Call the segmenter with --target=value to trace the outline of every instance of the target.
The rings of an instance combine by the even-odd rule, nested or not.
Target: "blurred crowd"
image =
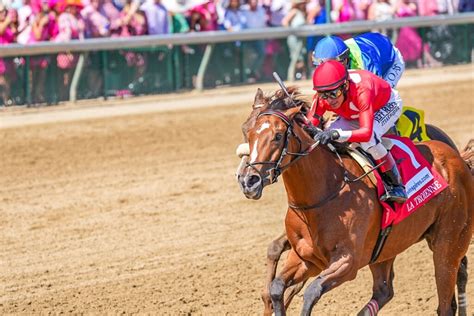
[[[417,16],[430,16],[440,14],[454,14],[458,12],[474,11],[474,0],[0,0],[0,46],[12,43],[29,44],[43,41],[62,42],[78,39],[113,37],[122,37],[225,30],[232,32],[241,30],[283,26],[288,27],[327,23],[329,18],[333,24],[359,20],[383,21],[395,18]],[[303,39],[290,36],[287,40],[291,60],[288,72],[289,79],[303,79],[305,72],[304,67],[318,37]],[[395,34],[390,34],[390,30],[374,30],[388,34],[399,48],[407,62],[420,60],[421,52],[427,50],[415,28],[404,27]],[[61,72],[61,80],[66,88],[69,84],[78,58],[78,54],[62,53],[57,56],[56,63]],[[257,69],[262,65],[264,56],[272,53],[272,41],[256,41],[246,46],[253,51],[253,59],[249,69]],[[44,82],[45,70],[53,57],[31,57],[30,66],[34,82]],[[0,99],[7,100],[10,88],[7,78],[15,65],[0,58]],[[126,53],[127,64],[138,68],[136,78],[142,75],[146,61],[141,54]],[[41,103],[44,93],[33,91]],[[192,53],[193,49],[184,45],[183,52]],[[426,62],[436,61],[427,54]],[[257,81],[260,74],[253,74]],[[25,61],[19,58],[16,63]],[[330,12],[326,12],[327,7],[331,8]]]
[[[0,0],[0,44],[14,43],[27,44],[42,41],[62,42],[74,39],[105,37],[127,37],[132,36],[220,30],[237,31],[244,29],[262,28],[277,26],[299,26],[305,24],[318,24],[327,22],[326,0],[151,0]],[[340,23],[358,20],[367,20],[382,21],[399,17],[414,16],[429,16],[439,14],[449,14],[474,10],[474,0],[331,0],[329,16],[332,22]]]

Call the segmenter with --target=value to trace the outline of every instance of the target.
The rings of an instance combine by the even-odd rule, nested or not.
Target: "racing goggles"
[[[329,99],[327,98],[335,99],[341,96],[343,92],[345,85],[346,84],[344,84],[339,87],[335,89],[331,90],[323,91],[317,91],[319,97],[323,99]]]

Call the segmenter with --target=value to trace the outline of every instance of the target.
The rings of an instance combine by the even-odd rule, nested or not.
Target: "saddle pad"
[[[397,131],[398,131],[400,136],[407,137],[413,140],[418,141],[426,141],[431,139],[427,136],[426,127],[424,121],[424,111],[422,110],[411,107],[406,107],[404,106],[402,110],[402,114],[398,120],[396,126]]]
[[[444,178],[436,172],[436,171],[421,154],[410,139],[393,135],[387,135],[383,137],[390,138],[393,145],[391,152],[396,162],[408,195],[407,201],[403,204],[394,203],[394,210],[389,203],[381,202],[384,208],[384,212],[382,218],[382,230],[390,225],[399,223],[445,189],[448,185]],[[379,197],[382,196],[385,191],[380,175],[376,173],[378,184],[377,186]]]

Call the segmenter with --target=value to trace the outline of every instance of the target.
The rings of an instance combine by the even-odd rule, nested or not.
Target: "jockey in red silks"
[[[402,102],[396,90],[391,88],[385,80],[366,70],[347,70],[343,64],[334,60],[329,60],[320,64],[315,70],[313,76],[313,89],[317,92],[313,99],[312,107],[308,115],[314,126],[318,126],[323,115],[327,111],[331,111],[339,115],[338,119],[331,124],[329,128],[315,135],[315,140],[319,140],[323,144],[327,144],[330,140],[341,142],[358,142],[363,150],[370,154],[377,165],[381,164],[379,168],[383,180],[385,184],[386,193],[380,198],[384,201],[390,201],[402,204],[407,198],[406,192],[393,157],[381,143],[381,138],[396,122],[402,112]]]

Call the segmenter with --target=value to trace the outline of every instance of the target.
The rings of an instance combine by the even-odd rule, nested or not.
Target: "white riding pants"
[[[387,153],[381,142],[381,137],[388,132],[390,128],[394,126],[396,122],[402,113],[402,101],[397,90],[393,89],[390,98],[386,105],[374,113],[374,122],[372,135],[369,141],[360,143],[362,149],[372,155],[373,159],[382,159]],[[339,116],[330,126],[330,129],[355,130],[360,127],[358,120],[348,120]]]

